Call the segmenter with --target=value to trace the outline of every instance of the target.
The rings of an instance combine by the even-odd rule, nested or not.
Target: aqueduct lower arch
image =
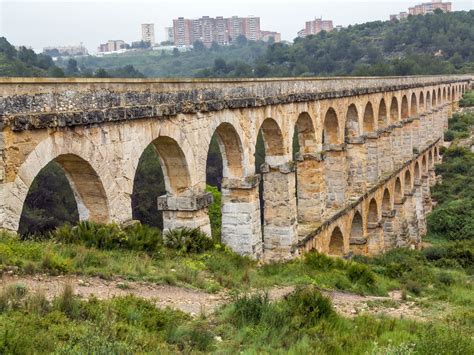
[[[58,162],[66,173],[76,196],[81,218],[102,222],[125,222],[131,218],[131,197],[134,177],[140,156],[149,143],[155,145],[164,171],[167,193],[156,201],[163,212],[165,228],[193,226],[209,231],[207,208],[212,198],[205,191],[206,158],[211,137],[216,137],[224,162],[222,189],[222,240],[237,252],[266,259],[287,258],[313,248],[330,253],[378,253],[395,246],[418,245],[425,230],[424,216],[430,209],[429,187],[435,182],[434,169],[447,120],[456,108],[462,92],[471,83],[469,76],[435,76],[427,77],[336,79],[288,79],[183,81],[125,80],[89,80],[1,79],[0,84],[0,112],[2,120],[0,146],[2,161],[0,172],[0,228],[16,231],[24,199],[33,180],[40,170],[52,160]],[[259,130],[264,138],[266,159],[261,174],[256,174],[254,153]],[[263,178],[264,218],[261,226],[258,184]],[[298,151],[293,152],[292,137],[297,139]]]

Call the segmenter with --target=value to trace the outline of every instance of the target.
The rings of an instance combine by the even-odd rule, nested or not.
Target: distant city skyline
[[[111,39],[121,39],[128,43],[142,39],[141,24],[154,23],[156,39],[158,43],[166,40],[164,28],[172,26],[174,19],[179,17],[198,18],[202,16],[222,17],[240,16],[245,17],[251,15],[261,17],[261,28],[280,32],[283,40],[293,40],[306,22],[320,17],[333,21],[334,26],[340,25],[344,26],[376,20],[386,21],[390,14],[397,13],[424,1],[377,1],[335,0],[330,3],[318,0],[296,0],[290,3],[285,0],[254,0],[228,1],[202,0],[198,3],[187,0],[165,0],[161,1],[143,0],[136,1],[124,0],[119,1],[105,0],[62,1],[56,0],[0,0],[0,36],[5,36],[13,45],[25,45],[41,52],[44,47],[78,45],[82,42],[89,51],[95,52],[99,44]],[[473,9],[473,1],[453,0],[453,11]]]

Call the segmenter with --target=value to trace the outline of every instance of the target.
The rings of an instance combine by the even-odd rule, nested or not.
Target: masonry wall
[[[469,76],[435,76],[429,77],[237,80],[183,81],[125,80],[0,79],[0,155],[0,229],[17,230],[23,204],[32,182],[41,169],[54,159],[65,171],[75,195],[81,218],[102,222],[124,222],[132,218],[131,201],[135,173],[141,154],[150,143],[156,146],[163,167],[167,192],[157,202],[165,217],[165,228],[195,226],[209,232],[207,209],[212,198],[205,192],[206,157],[211,139],[216,134],[224,161],[223,212],[222,240],[236,251],[256,258],[275,259],[287,258],[312,248],[325,252],[374,254],[398,246],[419,246],[425,216],[430,209],[429,187],[434,181],[434,166],[448,116],[455,110],[460,96],[470,83]],[[255,175],[255,147],[259,131],[263,132],[266,154],[266,169],[261,177]],[[397,179],[404,181],[407,169],[411,175],[411,185],[397,201],[395,187]],[[262,229],[257,181],[263,178],[265,206]],[[352,220],[356,210],[362,215],[362,227],[352,239]],[[299,138],[299,150],[295,163],[292,139],[295,133]],[[391,208],[381,208],[385,190],[391,197]],[[424,167],[417,180],[413,178],[416,163]],[[331,243],[331,236],[337,234],[337,242]]]

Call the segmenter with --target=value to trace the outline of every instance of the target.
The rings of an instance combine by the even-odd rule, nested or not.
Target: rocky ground
[[[71,284],[76,294],[82,298],[88,299],[93,296],[99,299],[106,299],[119,296],[132,295],[154,301],[158,307],[170,307],[197,316],[201,314],[209,314],[225,303],[231,301],[231,296],[227,290],[213,295],[200,290],[167,285],[158,285],[153,283],[136,281],[127,281],[119,278],[111,280],[106,280],[94,277],[68,276],[52,276],[44,275],[28,276],[4,275],[0,281],[0,290],[10,284],[17,283],[25,285],[32,292],[43,292],[48,299],[52,299],[60,293],[66,284]],[[428,320],[426,315],[421,310],[412,300],[402,300],[401,292],[397,291],[391,292],[388,297],[364,296],[345,292],[322,290],[322,293],[331,298],[333,305],[337,312],[346,317],[353,317],[362,313],[381,314],[397,318],[404,318],[420,320]],[[294,286],[286,286],[282,287],[274,287],[268,290],[269,298],[274,301],[286,296],[293,290]]]

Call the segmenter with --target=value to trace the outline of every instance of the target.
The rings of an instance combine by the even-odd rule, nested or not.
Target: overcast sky
[[[157,41],[165,40],[164,27],[171,26],[173,18],[181,16],[192,18],[208,15],[229,17],[233,15],[243,16],[252,15],[261,17],[261,29],[281,32],[283,40],[291,40],[296,36],[296,32],[304,27],[304,22],[317,17],[332,19],[335,25],[347,25],[376,20],[387,20],[390,14],[406,11],[408,7],[421,2],[416,0],[411,1],[375,0],[364,1],[356,0],[332,0],[328,1],[316,0],[197,0],[193,1],[187,0],[94,0],[71,1],[49,0],[0,0],[0,36],[5,36],[12,44],[31,46],[37,51],[41,51],[43,47],[54,45],[75,45],[81,42],[91,51],[95,52],[98,45],[110,39],[122,39],[128,42],[141,39],[141,23],[154,23]],[[473,8],[474,0],[452,0],[454,10],[469,10]]]

